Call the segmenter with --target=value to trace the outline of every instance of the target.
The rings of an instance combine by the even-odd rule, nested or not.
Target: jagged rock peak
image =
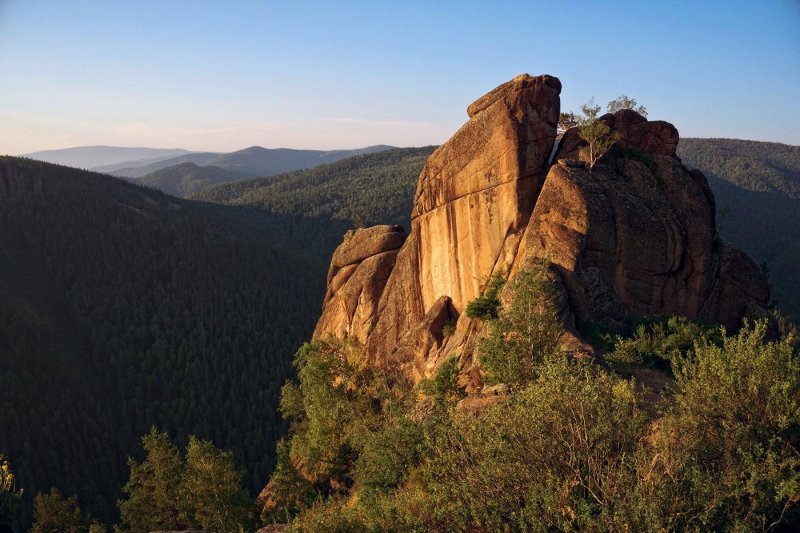
[[[714,198],[701,172],[687,170],[675,155],[679,132],[668,122],[650,121],[630,110],[602,116],[618,140],[616,147],[591,170],[580,161],[582,142],[577,127],[567,131],[556,150],[557,165],[547,164],[555,142],[561,84],[556,77],[524,75],[506,82],[468,106],[468,122],[432,154],[422,170],[415,195],[410,232],[407,237],[397,227],[383,226],[348,233],[332,260],[324,309],[314,336],[353,336],[363,343],[374,364],[398,366],[416,381],[428,375],[449,355],[458,355],[461,374],[469,391],[482,388],[481,371],[474,358],[475,339],[483,332],[483,322],[466,317],[466,304],[481,294],[494,273],[511,278],[531,258],[549,258],[567,335],[564,345],[578,353],[584,349],[573,326],[580,320],[620,329],[630,315],[679,315],[736,327],[744,316],[763,314],[770,294],[765,281],[750,257],[716,239]]]

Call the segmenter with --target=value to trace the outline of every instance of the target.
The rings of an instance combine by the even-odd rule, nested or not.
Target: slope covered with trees
[[[244,216],[239,208],[191,203],[99,174],[22,159],[0,158],[0,429],[0,450],[10,459],[27,499],[54,486],[67,495],[77,495],[81,506],[108,522],[127,473],[126,457],[134,453],[138,440],[153,424],[175,436],[182,446],[190,433],[233,451],[236,464],[247,469],[246,483],[251,490],[261,487],[273,461],[274,443],[282,428],[275,412],[280,384],[289,376],[291,354],[312,329],[323,291],[324,267],[293,250],[288,240],[274,230],[269,219],[251,211]]]
[[[179,197],[184,197],[217,184],[241,179],[244,175],[212,165],[200,166],[192,162],[187,162],[165,168],[148,174],[140,178],[137,182],[143,185],[154,188],[171,195]]]

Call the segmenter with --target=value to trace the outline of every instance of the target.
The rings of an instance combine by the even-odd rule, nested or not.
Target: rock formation
[[[555,150],[555,165],[549,162],[555,146],[561,84],[555,77],[521,75],[488,93],[468,107],[469,121],[429,158],[419,178],[408,237],[398,227],[382,226],[349,232],[332,258],[324,309],[314,336],[356,336],[376,364],[400,366],[416,381],[428,375],[445,356],[458,355],[465,384],[472,390],[481,389],[480,370],[472,361],[473,342],[483,326],[465,315],[466,304],[481,294],[494,272],[511,278],[531,258],[549,258],[562,291],[568,330],[578,321],[599,323],[610,329],[621,329],[631,314],[650,317],[675,314],[736,327],[744,316],[763,314],[769,297],[767,284],[749,257],[720,241],[716,235],[714,198],[702,173],[686,169],[675,155],[679,132],[668,122],[650,121],[630,110],[602,116],[618,140],[615,148],[591,170],[579,159],[582,142],[575,127],[566,132]]]

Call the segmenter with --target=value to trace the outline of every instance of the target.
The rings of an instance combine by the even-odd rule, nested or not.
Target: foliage
[[[105,531],[105,527],[96,522],[91,523],[83,517],[82,513],[74,496],[66,498],[56,489],[51,489],[49,493],[39,493],[34,499],[34,523],[29,533],[49,533],[55,531],[63,533],[84,533],[90,531]]]
[[[216,184],[242,179],[243,174],[212,165],[200,166],[192,162],[185,162],[161,169],[148,174],[137,179],[137,183],[160,190],[168,194],[179,197],[185,197]]]
[[[632,110],[645,117],[649,116],[644,105],[638,105],[635,99],[627,97],[626,95],[621,95],[608,103],[607,108],[607,113],[614,113],[621,110]]]
[[[606,356],[606,360],[624,365],[643,365],[660,367],[669,369],[671,363],[685,356],[698,343],[720,342],[719,329],[706,327],[682,317],[671,317],[665,320],[652,322],[648,324],[638,324],[631,338],[618,337],[614,345],[614,350]]]
[[[130,476],[123,488],[126,498],[118,503],[124,529],[136,532],[186,529],[194,525],[194,521],[185,521],[182,511],[182,500],[179,490],[185,467],[179,452],[166,433],[153,428],[141,438],[142,446],[146,453],[146,458],[140,463],[129,457]]]
[[[510,290],[512,294],[510,304],[500,312],[499,319],[490,323],[488,336],[480,342],[479,357],[481,366],[485,372],[484,380],[488,383],[505,383],[512,386],[525,384],[534,378],[538,365],[559,353],[559,339],[563,329],[555,307],[555,295],[547,261],[534,261],[519,271],[511,284]]]
[[[188,517],[202,529],[220,532],[237,532],[250,518],[252,507],[248,494],[242,487],[243,473],[235,468],[232,452],[217,449],[210,441],[201,440],[191,435],[186,451],[186,465],[180,485],[180,497]]]
[[[286,465],[294,474],[294,485],[278,481],[286,472],[277,471],[269,486],[283,484],[282,502],[290,501],[296,515],[291,523],[300,530],[432,531],[511,530],[560,531],[631,531],[796,529],[800,523],[800,356],[793,350],[794,338],[766,341],[766,322],[749,325],[733,336],[680,318],[640,325],[632,339],[619,339],[612,358],[633,366],[658,362],[671,365],[675,376],[673,391],[662,395],[660,411],[647,404],[636,383],[592,363],[555,356],[532,358],[529,347],[557,337],[549,328],[530,327],[547,314],[542,314],[547,267],[543,264],[524,269],[510,286],[511,301],[492,324],[509,323],[493,342],[514,345],[525,335],[532,339],[518,351],[528,356],[527,377],[510,376],[508,381],[517,384],[503,401],[477,414],[460,412],[453,402],[440,402],[431,410],[414,399],[414,390],[389,384],[380,395],[361,396],[366,367],[359,366],[359,351],[342,342],[318,341],[297,354],[301,385],[284,389],[284,411],[294,413],[292,447],[301,439],[337,439],[337,451],[346,440],[350,462],[339,462],[338,478],[315,478],[316,499],[297,480],[314,472],[308,454],[294,453]],[[457,382],[457,362],[453,357],[441,365],[436,375],[419,387],[429,394],[447,394]],[[331,426],[312,438],[312,417],[321,419],[333,413],[338,424],[338,438]],[[293,486],[299,488],[294,500],[285,498]]]
[[[573,112],[561,112],[559,116],[558,123],[558,127],[563,131],[565,131],[572,127],[579,125],[579,117]]]
[[[153,429],[142,438],[142,445],[147,455],[141,463],[129,458],[130,478],[122,490],[128,497],[119,502],[123,530],[137,532],[198,528],[223,532],[237,532],[249,522],[252,511],[248,495],[242,487],[242,473],[235,468],[232,454],[218,449],[210,442],[190,436],[184,459],[166,433]]]
[[[435,441],[434,454],[425,464],[425,477],[433,511],[441,523],[452,524],[450,530],[528,530],[618,530],[623,529],[615,516],[616,509],[625,506],[633,474],[632,452],[646,427],[632,384],[593,368],[588,363],[571,363],[565,359],[555,359],[542,363],[535,379],[510,397],[507,403],[494,408],[479,418],[469,417],[456,418],[452,427],[442,432]]]
[[[504,278],[500,274],[496,273],[491,277],[483,294],[468,303],[466,310],[467,316],[471,318],[478,318],[488,320],[492,320],[498,318],[498,310],[500,305],[499,292],[502,288],[505,282]]]
[[[448,320],[444,325],[442,329],[442,334],[444,338],[448,337],[454,333],[456,328],[456,320]]]
[[[431,147],[394,149],[372,154],[362,155],[309,169],[263,178],[248,179],[211,187],[193,196],[200,200],[252,207],[275,216],[280,216],[284,232],[292,234],[309,249],[315,249],[326,260],[341,241],[341,234],[354,225],[399,224],[409,228],[411,204],[419,175],[425,161],[435,148]]]
[[[0,455],[0,529],[4,526],[10,528],[17,516],[20,507],[23,490],[16,488],[16,477],[13,473],[7,460],[1,453]]]
[[[762,321],[747,326],[737,335],[724,338],[721,345],[700,341],[691,353],[674,361],[676,379],[674,401],[666,414],[655,428],[647,452],[649,477],[642,476],[641,489],[653,503],[663,526],[673,530],[709,529],[718,530],[767,530],[780,522],[787,531],[800,526],[800,358],[792,348],[792,338],[766,342],[767,322]]]
[[[586,142],[587,146],[581,148],[581,154],[585,160],[589,163],[590,168],[593,168],[598,160],[609,151],[616,141],[616,137],[611,132],[610,127],[604,122],[599,120],[595,120],[581,127],[579,134],[580,138]]]
[[[654,175],[658,175],[658,165],[652,155],[645,151],[632,148],[624,148],[615,144],[612,148],[612,152],[616,157],[638,161],[645,165]]]
[[[455,356],[451,356],[441,364],[432,378],[423,380],[418,386],[421,391],[440,400],[460,399],[463,395],[463,388],[458,386],[458,377],[459,373],[458,360]]]
[[[583,116],[578,118],[578,126],[585,126],[594,122],[598,119],[598,117],[601,107],[595,103],[594,97],[591,97],[586,103],[582,105],[580,109]]]

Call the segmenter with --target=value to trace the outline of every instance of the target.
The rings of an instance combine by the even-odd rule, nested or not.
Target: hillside
[[[248,176],[267,176],[300,169],[311,168],[357,155],[373,153],[382,151],[392,148],[387,146],[380,145],[360,149],[323,151],[319,150],[271,149],[255,146],[226,154],[221,155],[209,162],[209,164],[216,166]]]
[[[759,264],[764,263],[768,266],[774,300],[784,312],[796,318],[800,317],[800,279],[797,266],[800,260],[800,147],[774,143],[726,139],[699,139],[687,138],[680,141],[678,154],[687,166],[699,168],[704,172],[715,195],[718,214],[718,226],[722,237],[738,247],[747,251]]]
[[[377,152],[391,148],[383,145],[359,149],[323,151],[315,150],[271,149],[256,146],[229,153],[198,152],[159,160],[153,162],[141,161],[136,164],[112,166],[94,169],[103,172],[107,172],[117,177],[139,178],[151,173],[173,166],[189,162],[202,166],[212,166],[222,168],[240,177],[259,176],[266,176],[299,169],[310,168],[360,154]]]
[[[237,464],[247,470],[246,481],[252,491],[262,485],[274,459],[274,444],[282,429],[276,410],[280,386],[289,375],[291,354],[310,333],[323,289],[324,266],[290,249],[291,240],[273,229],[280,221],[238,208],[188,202],[99,174],[24,159],[0,157],[0,323],[0,450],[13,459],[19,483],[29,497],[52,486],[79,497],[80,504],[107,521],[113,516],[120,487],[127,476],[126,457],[136,452],[139,437],[155,424],[183,442],[193,433],[234,451]]]
[[[199,166],[191,161],[171,166],[145,175],[136,181],[143,185],[154,188],[171,195],[178,197],[183,197],[220,183],[241,179],[243,175],[213,165]]]

